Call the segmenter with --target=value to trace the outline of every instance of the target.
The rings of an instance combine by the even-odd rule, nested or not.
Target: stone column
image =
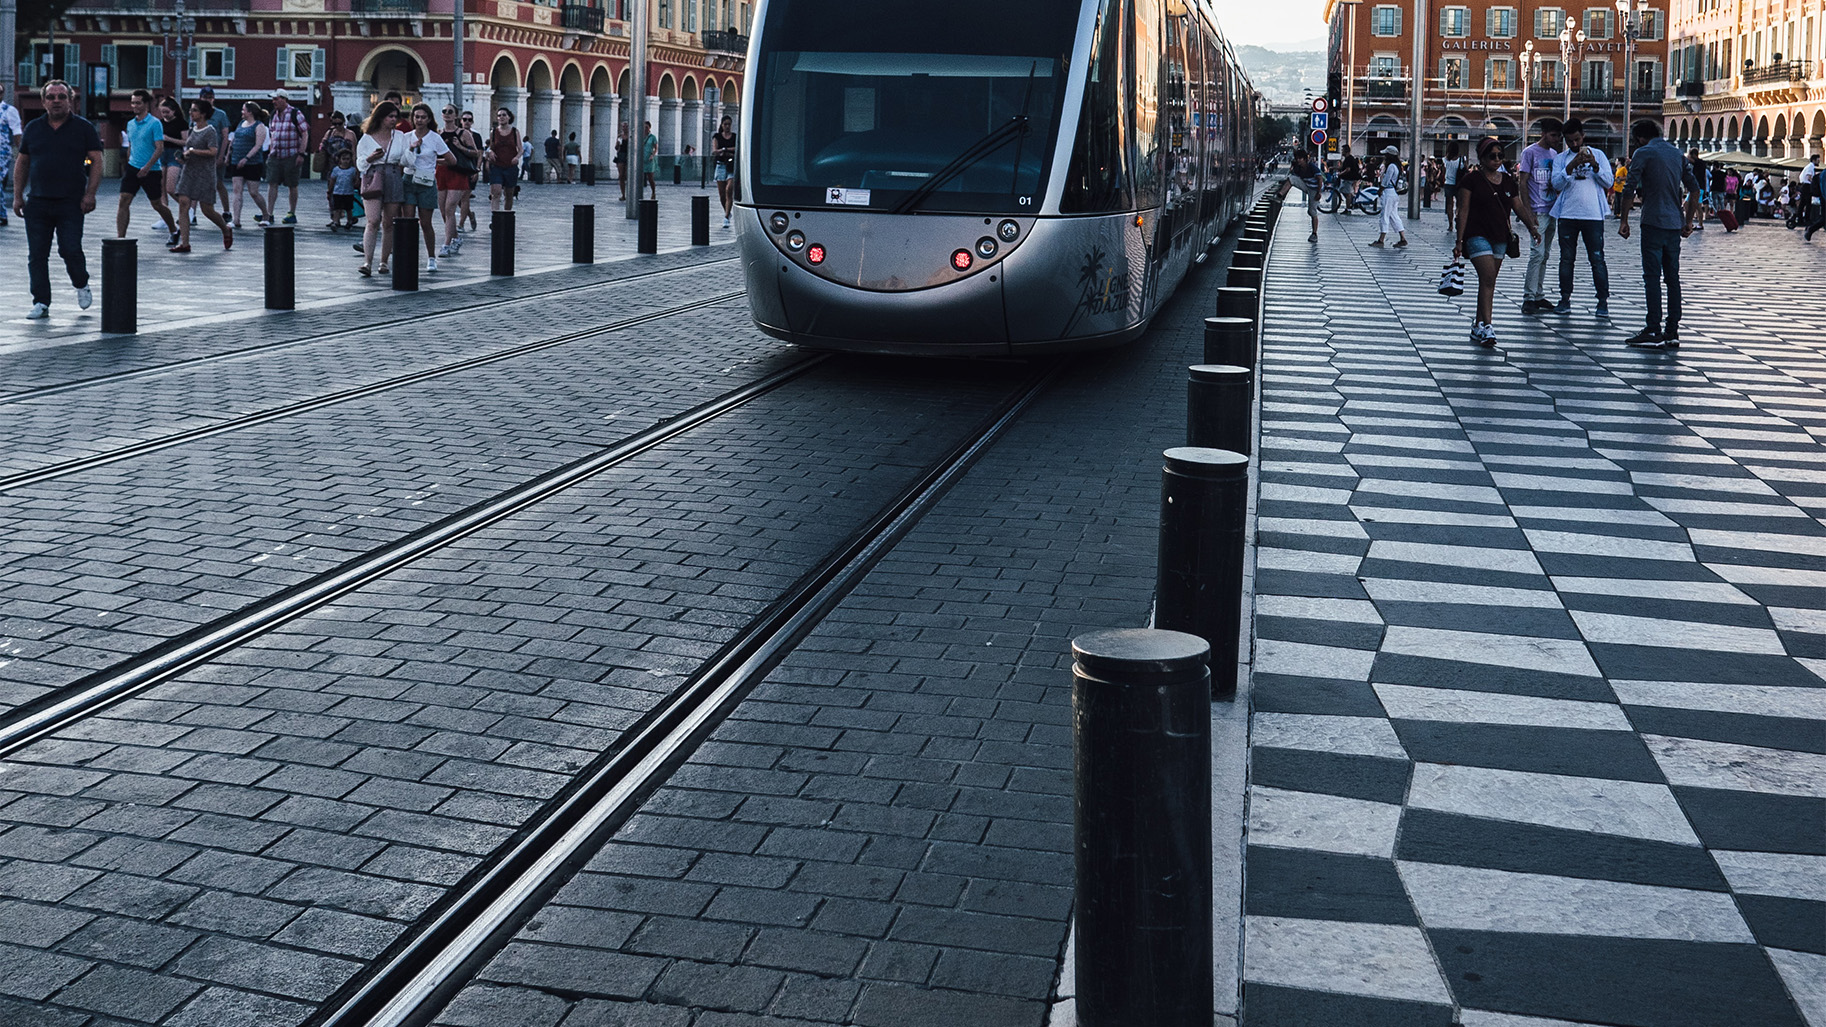
[[[685,100],[681,102],[680,127],[681,140],[678,150],[682,160],[687,144],[696,152],[696,159],[686,163],[684,173],[688,178],[696,176],[698,170],[696,160],[706,156],[706,143],[704,138],[702,117],[703,103],[699,100]]]
[[[332,105],[335,110],[348,114],[354,114],[365,118],[370,109],[369,98],[371,87],[368,83],[359,81],[337,81],[329,84]]]
[[[528,91],[520,87],[498,87],[493,90],[490,103],[486,110],[477,110],[478,122],[485,123],[487,128],[478,123],[477,130],[487,139],[493,131],[494,120],[494,110],[504,107],[514,113],[514,123],[525,137],[528,118]]]
[[[437,119],[440,131],[448,129],[443,123],[442,110],[454,100],[455,88],[453,84],[441,83],[425,83],[420,88],[420,102],[426,105]]]
[[[563,94],[556,90],[535,89],[531,91],[526,123],[525,135],[533,144],[533,162],[538,163],[547,163],[543,146],[553,130],[559,127]]]
[[[568,144],[570,133],[576,132],[582,160],[593,162],[591,154],[591,123],[588,115],[590,99],[588,93],[563,93],[560,123],[562,140]]]
[[[669,172],[670,166],[682,152],[679,133],[680,127],[680,102],[676,98],[659,100],[659,116],[656,122],[656,129],[659,139],[659,153],[662,158],[661,172]],[[663,159],[667,157],[676,158],[671,163]]]
[[[595,165],[595,173],[599,181],[606,182],[613,177],[613,159],[619,103],[616,97],[607,94],[590,97],[590,145],[588,151],[591,163]]]

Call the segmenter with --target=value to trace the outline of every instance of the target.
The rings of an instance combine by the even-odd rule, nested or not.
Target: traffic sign
[[[1311,105],[1311,109],[1316,113],[1325,112],[1328,108],[1328,103],[1325,97],[1313,97]]]
[[[1328,113],[1321,111],[1315,111],[1310,116],[1310,128],[1316,130],[1323,130],[1328,128]]]
[[[1323,147],[1327,141],[1327,134],[1325,130],[1321,129],[1314,129],[1311,133],[1310,137],[1312,144],[1316,147]]]

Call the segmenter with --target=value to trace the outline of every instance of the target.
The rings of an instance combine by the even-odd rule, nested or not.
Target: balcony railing
[[[427,12],[427,0],[350,0],[350,12],[357,15],[411,17],[424,16]]]
[[[605,11],[600,8],[579,4],[564,4],[561,8],[562,28],[601,33],[605,23]]]
[[[1686,80],[1680,82],[1676,88],[1676,96],[1682,98],[1702,98],[1705,94],[1705,83],[1701,80]]]
[[[1407,83],[1403,80],[1372,78],[1365,82],[1365,96],[1370,99],[1404,99],[1407,95]]]
[[[1804,62],[1796,61],[1786,61],[1745,69],[1742,78],[1744,85],[1758,85],[1806,81]]]
[[[749,39],[747,35],[731,31],[712,30],[701,33],[702,42],[707,51],[734,54],[747,54]]]

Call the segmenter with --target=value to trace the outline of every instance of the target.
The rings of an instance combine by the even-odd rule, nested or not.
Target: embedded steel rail
[[[208,438],[417,384],[552,348],[628,329],[741,297],[744,291],[735,291],[575,332],[511,348],[238,417],[84,457],[0,477],[0,494],[13,490]]]
[[[518,926],[537,910],[689,755],[771,669],[778,665],[940,499],[1050,382],[1062,364],[1036,374],[975,430],[724,647],[660,705],[636,722],[610,749],[582,771],[541,812],[381,956],[375,970],[346,984],[309,1022],[309,1027],[418,1027],[429,1022],[476,970],[504,946]]]
[[[525,296],[493,299],[377,322],[364,322],[360,326],[305,337],[279,340],[217,353],[177,360],[148,367],[126,370],[0,395],[0,406],[39,399],[64,393],[168,373],[254,354],[349,337],[411,323],[419,323],[522,302],[536,302],[574,292],[606,288],[735,262],[741,259],[732,257],[567,286]]]
[[[0,718],[0,758],[248,642],[359,587],[416,561],[779,388],[828,359],[820,354],[681,413],[601,451],[547,473],[332,570],[25,705]]]

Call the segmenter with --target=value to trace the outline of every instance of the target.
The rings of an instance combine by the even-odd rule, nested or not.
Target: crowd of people
[[[331,112],[328,126],[313,143],[309,121],[284,90],[275,90],[266,106],[250,100],[233,113],[215,104],[213,88],[204,87],[184,102],[143,89],[132,90],[124,131],[116,224],[117,237],[126,238],[139,196],[166,233],[166,250],[177,255],[192,253],[192,229],[202,219],[219,230],[224,250],[232,250],[249,199],[255,226],[297,225],[300,188],[316,174],[322,179],[330,233],[361,230],[359,275],[387,274],[395,240],[394,220],[416,218],[425,249],[425,271],[436,272],[439,260],[459,255],[466,235],[479,227],[471,202],[477,190],[486,188],[490,211],[511,211],[534,157],[533,141],[523,137],[509,108],[494,110],[490,124],[478,128],[474,112],[406,104],[398,92],[390,92],[365,116]],[[95,207],[103,173],[103,145],[95,125],[75,113],[75,92],[65,81],[48,80],[41,89],[45,115],[22,124],[18,109],[0,98],[0,228],[15,214],[25,221],[33,319],[48,317],[51,300],[48,256],[54,239],[82,309],[93,303],[82,245],[83,220]],[[648,121],[632,167],[627,127],[622,125],[613,157],[624,200],[629,176],[657,199],[658,139]],[[725,229],[731,224],[736,144],[731,118],[724,117],[711,145]],[[553,182],[577,181],[582,163],[575,132],[563,143],[555,130],[544,144]]]

